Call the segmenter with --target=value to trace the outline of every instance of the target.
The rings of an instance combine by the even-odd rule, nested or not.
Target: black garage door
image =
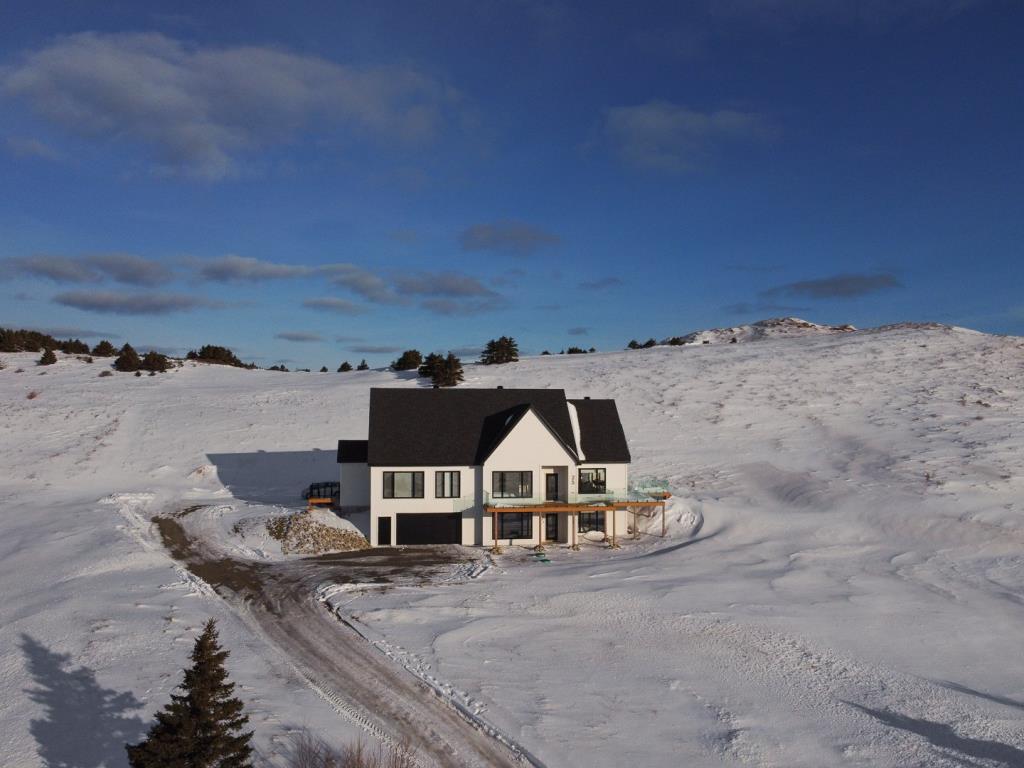
[[[440,514],[429,513],[425,514],[397,514],[397,545],[436,544],[456,544],[461,543],[461,513],[444,513]]]

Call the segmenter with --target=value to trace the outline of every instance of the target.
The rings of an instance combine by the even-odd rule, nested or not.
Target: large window
[[[386,471],[383,474],[383,496],[387,499],[416,498],[424,498],[424,472],[420,471],[390,472]]]
[[[532,485],[532,472],[526,471],[519,471],[505,472],[495,471],[492,475],[492,496],[496,498],[531,498],[533,494]]]
[[[603,468],[581,468],[579,471],[579,493],[587,494],[606,493],[606,470]]]
[[[460,471],[437,471],[435,474],[435,498],[458,498],[461,496],[460,489]]]
[[[604,532],[605,526],[604,512],[580,512],[578,519],[578,533],[584,533],[591,531],[597,531]]]
[[[530,513],[513,513],[503,512],[498,514],[498,539],[527,539],[532,538],[532,525],[533,515]]]

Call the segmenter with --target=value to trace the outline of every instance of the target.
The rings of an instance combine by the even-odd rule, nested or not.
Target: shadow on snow
[[[43,708],[42,718],[31,720],[30,731],[38,744],[38,754],[47,768],[96,768],[127,765],[125,744],[141,741],[148,727],[138,716],[128,714],[145,706],[132,693],[103,688],[98,682],[94,671],[82,666],[72,668],[70,655],[56,653],[28,635],[22,635],[21,644],[35,686],[24,690],[30,699]]]
[[[252,503],[298,507],[303,506],[302,493],[311,483],[327,481],[337,482],[339,478],[339,466],[336,460],[336,451],[332,449],[304,451],[207,454],[209,461],[216,467],[219,480],[237,499]]]

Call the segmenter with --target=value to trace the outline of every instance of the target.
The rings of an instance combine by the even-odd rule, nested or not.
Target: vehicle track
[[[316,597],[316,587],[323,583],[387,582],[400,576],[406,582],[411,571],[424,580],[462,557],[457,550],[437,548],[403,551],[400,556],[386,550],[369,550],[270,563],[245,562],[206,551],[201,544],[190,538],[181,523],[171,516],[153,519],[168,552],[198,578],[208,584],[287,657],[310,686],[341,713],[389,745],[408,744],[422,765],[444,768],[485,767],[508,768],[543,764],[515,751],[487,733],[423,683],[388,660],[356,633],[345,628]]]

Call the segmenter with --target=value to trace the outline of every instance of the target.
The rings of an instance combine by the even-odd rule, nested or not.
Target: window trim
[[[386,499],[424,499],[424,472],[411,470],[399,470],[397,471],[383,471],[382,476],[382,497]],[[411,495],[407,496],[395,496],[395,480],[394,475],[407,474],[411,475]],[[420,492],[417,495],[417,484]],[[389,479],[390,481],[390,493],[389,490]]]
[[[604,511],[600,511],[584,512],[582,511],[578,513],[577,532],[583,534],[592,531],[599,531],[603,533],[605,530],[606,522]],[[584,518],[587,518],[588,522],[584,523]],[[593,522],[589,522],[592,518]]]
[[[533,471],[509,470],[511,471],[495,470],[492,471],[491,494],[492,498],[515,499],[527,499],[533,497]],[[518,492],[505,492],[508,485],[504,480],[505,475],[519,475],[518,483],[513,483]],[[522,493],[524,486],[524,478],[528,478],[526,485],[526,493]]]
[[[435,470],[435,498],[454,499],[461,498],[461,471],[457,470]],[[445,493],[445,482],[446,476],[449,481],[447,484],[450,489],[450,493]]]
[[[500,540],[505,539],[513,540],[520,539],[533,539],[533,533],[532,529],[534,514],[529,512],[502,512],[497,515],[498,519],[498,534],[496,538]],[[513,518],[517,519],[519,526],[518,532],[522,535],[511,536],[506,534],[505,526],[508,518]]]
[[[578,486],[580,494],[602,494],[607,493],[607,468],[603,467],[581,467],[578,472]],[[600,490],[583,490],[584,486],[583,473],[585,472],[600,473],[601,480],[600,483]],[[591,480],[590,487],[596,487]]]

